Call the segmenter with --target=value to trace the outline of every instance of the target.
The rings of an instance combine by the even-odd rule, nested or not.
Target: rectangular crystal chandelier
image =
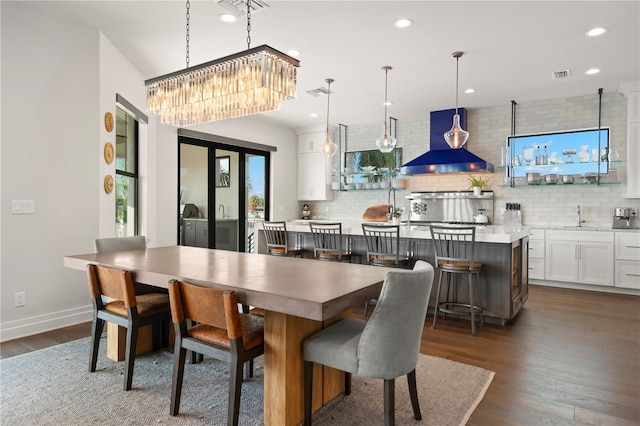
[[[147,108],[149,112],[160,115],[162,124],[178,126],[186,126],[250,115],[262,112],[278,110],[282,101],[296,97],[296,76],[299,61],[266,45],[262,45],[242,52],[145,81],[147,88]]]

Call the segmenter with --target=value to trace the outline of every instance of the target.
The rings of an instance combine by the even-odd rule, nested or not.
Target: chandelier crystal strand
[[[460,117],[458,113],[458,94],[459,58],[464,54],[460,50],[451,54],[456,60],[456,110],[454,115],[452,128],[443,135],[447,143],[450,147],[455,149],[462,148],[466,143],[470,134],[462,128],[460,124]]]
[[[320,151],[327,157],[332,157],[336,153],[337,149],[337,145],[330,139],[329,132],[329,120],[330,104],[331,84],[335,79],[328,78],[324,80],[328,84],[327,95],[327,117],[326,121],[325,142],[321,146]]]
[[[381,152],[386,153],[391,152],[395,147],[397,142],[396,138],[389,136],[387,129],[387,108],[388,104],[387,93],[387,88],[388,72],[393,68],[390,66],[385,66],[381,68],[385,71],[385,88],[384,111],[384,123],[383,125],[384,129],[383,136],[376,140],[376,144],[378,148]]]
[[[178,126],[186,126],[251,115],[259,113],[278,110],[282,101],[296,98],[297,71],[299,61],[266,45],[261,46],[195,66],[189,68],[189,1],[187,1],[187,69],[145,81],[147,88],[147,111],[159,115],[163,124]],[[247,0],[247,43],[250,48],[250,16],[251,0]]]

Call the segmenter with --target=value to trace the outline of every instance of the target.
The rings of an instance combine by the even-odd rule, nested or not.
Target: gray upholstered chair
[[[315,363],[345,371],[345,394],[350,395],[351,374],[356,374],[362,377],[384,380],[384,409],[385,425],[393,425],[395,420],[394,395],[395,378],[407,375],[410,396],[415,418],[420,421],[421,417],[417,393],[415,368],[419,357],[420,343],[434,276],[434,269],[428,262],[417,261],[413,270],[388,271],[376,306],[368,322],[350,318],[341,320],[323,329],[306,339],[303,344],[304,370],[304,425],[311,425],[313,364]]]
[[[95,239],[95,249],[97,253],[127,250],[133,250],[146,249],[146,240],[144,236],[133,236],[129,237],[100,238]]]

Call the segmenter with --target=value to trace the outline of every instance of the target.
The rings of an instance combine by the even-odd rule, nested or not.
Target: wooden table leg
[[[265,318],[264,393],[264,425],[280,426],[297,425],[303,420],[303,373],[302,342],[306,338],[322,328],[322,322],[302,318],[270,311],[266,311]],[[319,409],[322,405],[344,392],[343,372],[317,365],[314,369],[313,411]]]
[[[106,325],[107,333],[107,358],[116,361],[123,361],[125,357],[126,340],[127,329],[109,321]],[[152,326],[148,325],[140,328],[138,334],[138,338],[136,348],[136,355],[152,351],[153,349],[153,339]]]

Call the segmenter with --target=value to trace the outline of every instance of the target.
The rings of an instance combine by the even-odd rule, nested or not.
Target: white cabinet
[[[546,245],[545,256],[546,266],[545,275],[547,280],[561,281],[606,286],[614,286],[614,270],[613,266],[614,254],[614,232],[586,231],[572,231],[550,230],[546,232]]]
[[[528,264],[529,268],[529,278],[532,279],[545,280],[545,231],[541,229],[531,229],[529,237],[529,260]]]
[[[320,152],[320,146],[324,142],[325,132],[316,132],[312,133],[298,134],[298,200],[302,201],[325,200],[333,200],[333,193],[330,188],[330,160]]]
[[[615,232],[615,287],[627,288],[640,290],[640,233],[630,232]]]
[[[619,91],[624,94],[627,99],[627,169],[627,198],[640,198],[640,82],[634,82],[624,83],[620,85]]]

